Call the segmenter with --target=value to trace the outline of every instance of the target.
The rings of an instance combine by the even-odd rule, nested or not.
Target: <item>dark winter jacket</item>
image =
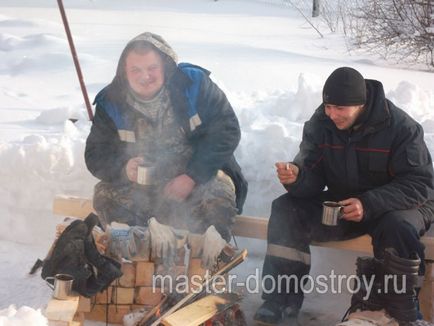
[[[240,140],[240,130],[237,118],[225,95],[209,77],[209,72],[202,68],[189,64],[179,64],[166,84],[175,113],[176,119],[186,135],[193,149],[193,154],[185,172],[198,184],[207,182],[221,169],[233,179],[236,188],[237,204],[240,213],[247,194],[247,184],[235,159],[233,153]],[[103,181],[117,183],[129,182],[125,175],[125,165],[130,158],[138,156],[141,150],[131,137],[119,137],[120,133],[134,133],[135,121],[143,115],[129,106],[123,97],[119,84],[116,80],[98,94],[95,99],[96,111],[91,131],[86,144],[85,158],[88,169],[95,176]]]
[[[305,123],[302,142],[294,163],[301,168],[297,182],[285,188],[294,196],[299,197],[319,196],[327,186],[327,199],[341,200],[353,197],[359,198],[364,208],[364,219],[376,218],[389,211],[410,209],[426,206],[432,209],[434,202],[434,181],[432,159],[424,141],[422,127],[407,114],[385,98],[382,84],[374,80],[366,80],[368,99],[363,113],[356,122],[357,127],[349,130],[338,130],[332,121],[325,114],[324,105],[320,106],[309,120]]]

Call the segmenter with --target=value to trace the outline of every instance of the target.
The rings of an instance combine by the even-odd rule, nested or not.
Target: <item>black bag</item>
[[[58,274],[70,274],[74,279],[72,289],[85,297],[89,297],[94,295],[98,292],[105,290],[111,283],[115,279],[121,276],[120,264],[112,259],[103,255],[98,252],[93,239],[92,232],[93,227],[99,222],[98,217],[92,213],[84,220],[74,220],[62,233],[54,245],[51,255],[44,260],[42,264],[42,271],[41,276],[44,280],[48,277],[52,277]]]
[[[93,270],[90,264],[88,264],[85,253],[85,240],[89,233],[88,227],[84,221],[80,220],[76,220],[71,223],[62,233],[54,245],[51,255],[43,262],[41,277],[44,279],[55,276],[57,274],[70,274],[74,279],[72,287],[73,290],[83,295],[86,293],[86,286],[87,282],[94,274]]]

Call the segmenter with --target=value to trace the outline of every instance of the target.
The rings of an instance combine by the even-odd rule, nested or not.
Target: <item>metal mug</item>
[[[156,175],[156,170],[155,166],[150,166],[140,165],[142,166],[138,166],[137,175],[137,183],[143,185],[154,185],[156,182],[156,178],[155,173]]]
[[[57,274],[53,277],[49,277],[45,278],[45,282],[46,281],[48,286],[54,291],[53,294],[53,298],[61,300],[65,300],[69,299],[72,295],[73,276],[68,274]],[[53,285],[48,281],[50,280],[54,280],[54,285]]]
[[[339,203],[331,201],[324,201],[323,204],[322,220],[322,224],[330,226],[334,226],[338,225],[338,221],[341,217],[342,219],[343,214],[342,210],[344,206],[339,204]]]

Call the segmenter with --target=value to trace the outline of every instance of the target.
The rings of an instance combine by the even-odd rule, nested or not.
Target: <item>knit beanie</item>
[[[324,85],[323,92],[323,103],[344,106],[361,105],[366,103],[366,85],[363,76],[355,69],[348,67],[342,67],[335,70],[327,79]]]

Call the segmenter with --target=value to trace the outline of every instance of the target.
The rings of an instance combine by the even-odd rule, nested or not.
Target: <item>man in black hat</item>
[[[371,235],[375,258],[384,259],[385,248],[392,258],[383,260],[397,262],[385,268],[389,271],[413,276],[424,275],[424,246],[419,240],[429,227],[434,218],[434,184],[432,160],[423,138],[424,134],[421,126],[403,111],[386,99],[381,81],[365,80],[359,72],[349,67],[337,68],[328,78],[323,88],[323,102],[305,124],[299,152],[293,162],[276,162],[277,176],[288,192],[273,201],[268,228],[268,246],[263,268],[263,303],[254,317],[256,321],[267,324],[278,324],[288,315],[297,315],[303,301],[303,284],[310,269],[310,255],[309,244],[313,241],[343,240],[366,234]],[[382,307],[397,319],[411,320],[416,319],[417,311],[416,285],[413,278],[404,297],[392,293],[389,297],[381,296]],[[329,226],[321,224],[322,204],[325,200],[338,202],[342,207],[342,215],[337,226]],[[394,307],[384,303],[392,301],[397,298]]]

